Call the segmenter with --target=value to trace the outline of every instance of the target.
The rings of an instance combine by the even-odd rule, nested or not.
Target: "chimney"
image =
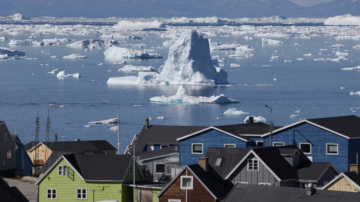
[[[316,190],[317,189],[313,188],[312,183],[309,183],[308,186],[306,185],[305,184],[306,196],[313,196],[311,195],[315,194]]]
[[[75,141],[80,141],[80,139],[75,139]]]
[[[254,123],[254,117],[250,116],[249,119],[249,123]]]
[[[206,157],[199,157],[198,160],[199,165],[206,171],[204,172],[208,172],[208,166],[209,166],[208,162],[208,158]]]
[[[349,164],[349,171],[352,172],[356,172],[358,175],[360,171],[360,165],[358,163],[358,152],[356,152],[356,164]]]
[[[149,119],[146,119],[145,129],[148,129],[149,123]]]

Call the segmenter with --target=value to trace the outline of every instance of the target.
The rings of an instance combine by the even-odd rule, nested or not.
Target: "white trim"
[[[258,142],[262,142],[263,143],[262,147],[263,145],[264,147],[264,141],[256,141],[256,146],[258,146]]]
[[[184,166],[182,170],[178,173],[178,175],[171,180],[161,191],[162,192],[158,193],[157,197],[159,198],[175,181],[176,180],[180,177],[178,176],[181,176],[186,169],[190,167],[186,166]]]
[[[261,182],[259,182],[258,185],[267,185],[272,186],[271,183]]]
[[[215,198],[213,199],[218,199],[208,188],[202,181],[203,180],[199,180],[201,179],[192,171],[190,167],[187,168],[192,172],[192,173],[198,180],[203,186],[204,187],[205,187],[208,192]]]
[[[42,144],[43,145],[51,151],[53,151],[51,149],[44,144],[42,143],[44,142],[39,142],[38,144],[33,147],[29,150],[27,151],[30,152],[38,146],[38,145]]]
[[[155,163],[155,169],[154,168],[155,172],[153,173],[158,174],[162,174],[166,173],[166,168],[165,163],[159,163]],[[164,172],[157,172],[157,167],[156,166],[159,164],[165,165],[164,166]]]
[[[67,173],[68,175],[68,166],[66,165],[58,165],[58,176],[68,176]],[[62,174],[60,175],[59,173],[59,169],[61,166],[62,170]],[[66,174],[65,172],[65,168],[64,170],[65,166],[67,168],[66,170]]]
[[[312,147],[311,143],[299,143],[299,149],[305,154],[312,154]],[[301,150],[301,145],[304,145],[302,144],[306,144],[310,145],[310,153],[305,153],[305,152]]]
[[[209,127],[204,129],[190,134],[188,135],[186,135],[175,140],[179,141],[187,138],[200,133],[204,132],[208,130],[213,129],[228,135],[241,140],[245,142],[249,142],[253,140],[248,140],[235,135],[224,131],[212,126]]]
[[[323,126],[321,126],[312,122],[308,120],[304,120],[306,119],[299,121],[284,127],[280,128],[276,130],[272,131],[272,135],[273,134],[286,129],[299,124],[302,123],[308,123],[315,126],[325,130],[327,131],[335,134],[345,138],[347,139],[351,139],[360,138],[360,137],[350,138],[350,137],[337,132],[327,128]],[[271,132],[267,133],[261,136],[262,137],[268,136],[270,133]]]
[[[344,177],[351,182],[360,190],[360,186],[356,183],[354,182],[343,173],[341,173],[332,180],[322,187],[319,189],[324,190],[326,188],[341,177]]]
[[[86,188],[76,188],[76,200],[86,200],[88,199],[87,195],[88,197],[88,189]],[[82,190],[86,190],[86,198],[82,198],[82,193],[83,195]],[[81,190],[81,198],[78,198],[78,192],[77,194],[78,190]]]
[[[168,199],[168,202],[181,202],[181,200],[179,199]]]
[[[193,176],[181,176],[180,179],[180,189],[183,189],[187,190],[185,189],[189,190],[193,190],[193,186],[194,182],[193,180]],[[183,178],[190,178],[191,180],[191,186],[189,187],[183,187]]]
[[[282,145],[285,146],[285,142],[273,142],[272,146],[273,146],[274,148],[276,143],[280,144],[284,144]]]
[[[251,149],[243,158],[234,168],[225,178],[226,179],[228,179],[236,170],[247,158],[251,153],[268,169],[274,176],[279,182],[282,181],[265,163],[254,151],[254,150]]]
[[[203,154],[204,149],[203,144],[203,143],[192,143],[191,146],[191,154]],[[193,150],[193,145],[195,144],[196,146],[196,144],[200,145],[201,144],[202,148],[202,149],[201,153],[194,153]]]
[[[228,146],[234,146],[234,148],[236,148],[236,144],[224,144],[225,149],[227,145]]]
[[[57,199],[57,190],[56,188],[47,188],[46,191],[46,199]],[[48,198],[48,190],[51,190],[51,195],[50,193],[51,197],[51,198]],[[55,194],[55,198],[52,198],[53,195],[52,191],[55,190],[56,191]]]
[[[336,143],[326,143],[326,155],[339,155],[339,145]],[[328,153],[328,149],[327,151],[328,147],[328,145],[336,145],[337,147],[337,153],[336,154],[332,153]]]
[[[259,160],[255,158],[250,159],[249,157],[247,160],[247,171],[250,172],[259,172]],[[257,161],[257,168],[255,171],[254,166],[254,161]],[[249,165],[250,165],[249,161],[252,161],[252,167],[254,168],[250,169],[249,170]]]

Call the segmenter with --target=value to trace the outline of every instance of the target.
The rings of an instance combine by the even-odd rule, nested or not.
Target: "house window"
[[[35,159],[39,159],[39,153],[37,151],[35,154]]]
[[[87,189],[83,188],[77,188],[76,191],[77,194],[76,199],[87,199]]]
[[[193,189],[193,176],[181,176],[181,189]]]
[[[47,189],[47,199],[56,199],[57,197],[57,190],[55,189]]]
[[[222,158],[221,157],[217,157],[215,160],[215,162],[214,166],[220,167],[222,162]]]
[[[311,152],[311,144],[309,143],[300,143],[299,146],[300,150],[305,154],[311,154],[312,150]]]
[[[203,154],[203,144],[199,143],[196,143],[192,144],[192,154]]]
[[[234,144],[225,144],[224,147],[227,148],[236,148],[236,145]]]
[[[58,175],[61,176],[67,176],[68,172],[68,167],[66,166],[61,165],[59,166],[58,167]]]
[[[259,163],[258,159],[248,159],[248,171],[259,171],[259,165],[258,161]]]
[[[285,143],[281,142],[274,142],[273,145],[274,147],[278,147],[285,146]]]
[[[133,175],[133,164],[131,164],[129,168],[129,175]]]
[[[326,144],[326,154],[329,155],[338,155],[338,144]]]
[[[256,145],[259,146],[263,146],[263,141],[256,141]]]
[[[165,173],[165,164],[156,164],[155,167],[155,173]]]
[[[12,150],[7,150],[7,159],[11,159],[12,158],[11,151]]]
[[[271,186],[271,183],[269,183],[259,182],[258,185],[269,186]]]

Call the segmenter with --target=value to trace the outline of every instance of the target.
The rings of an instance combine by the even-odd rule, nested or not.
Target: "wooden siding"
[[[27,152],[33,164],[35,164],[35,153],[38,152],[39,154],[39,162],[36,163],[40,163],[40,165],[44,164],[50,156],[52,152],[52,151],[45,146],[46,145],[40,144],[36,147],[36,148],[29,152],[29,151]]]
[[[0,171],[13,170],[15,170],[17,165],[17,153],[16,146],[4,122],[0,125]],[[10,150],[11,152],[11,159],[7,159],[7,151]],[[1,175],[1,171],[0,173]]]
[[[229,179],[235,184],[237,182],[246,182],[249,184],[256,184],[256,185],[260,183],[271,183],[272,186],[280,186],[279,182],[271,172],[259,161],[259,171],[248,171],[247,168],[247,160],[245,160],[234,173]],[[254,157],[252,153],[249,157],[250,159]]]
[[[338,191],[351,192],[359,192],[358,188],[350,181],[346,178],[342,176],[326,188],[324,190]]]
[[[182,174],[181,174],[159,198],[159,202],[168,202],[169,199],[179,199],[183,202],[210,202],[215,200],[213,196],[210,193],[193,174],[187,169],[185,169]],[[193,188],[192,190],[188,190],[180,189],[180,182],[181,178],[180,176],[193,176]],[[186,199],[187,196],[187,201]]]
[[[321,187],[323,186],[335,178],[339,173],[335,171],[331,166],[324,174],[320,179],[317,184],[317,187]]]
[[[198,158],[200,157],[204,157],[207,149],[209,147],[224,147],[224,144],[235,144],[237,149],[238,148],[245,148],[249,145],[245,142],[241,140],[220,132],[216,130],[212,129],[210,130],[209,130],[194,136],[192,136],[183,140],[179,141],[179,165],[181,166],[186,165],[197,164],[198,162]],[[203,145],[203,153],[201,154],[192,154],[192,143],[202,143]]]
[[[152,160],[142,162],[142,165],[146,166],[149,173],[149,180],[152,181],[156,180],[164,174],[166,174],[166,167],[170,166],[173,167],[178,166],[178,164],[166,164],[165,167],[165,173],[161,174],[157,173],[155,173],[155,167],[157,163],[161,163],[165,164],[165,163],[169,158],[173,158],[180,157],[177,155],[173,155],[175,156],[172,156],[164,158],[150,159]],[[166,175],[170,175],[172,174],[168,174]]]

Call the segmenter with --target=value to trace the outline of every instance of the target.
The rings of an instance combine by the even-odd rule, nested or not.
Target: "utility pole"
[[[133,202],[135,202],[136,195],[135,182],[135,176],[136,172],[135,161],[135,141],[133,144]]]
[[[119,133],[119,128],[120,130],[119,125],[119,121],[120,123],[119,116],[119,108],[117,108],[117,113],[118,123],[117,121],[118,129],[118,155],[120,155],[120,148]]]
[[[272,143],[272,130],[273,126],[272,117],[273,117],[272,108],[267,105],[264,106],[268,108],[271,110],[271,114],[270,129],[269,142],[269,146],[273,146]]]

